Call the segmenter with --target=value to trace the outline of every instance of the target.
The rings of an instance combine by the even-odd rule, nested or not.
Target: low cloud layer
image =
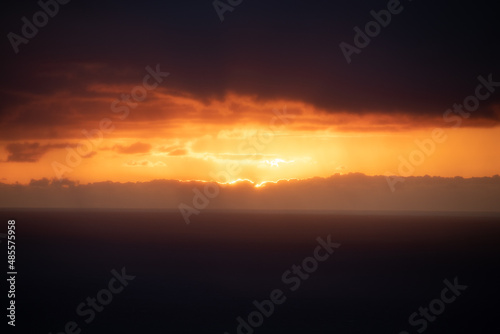
[[[309,210],[322,211],[326,210],[341,211],[431,211],[458,212],[500,212],[498,205],[500,198],[500,176],[476,178],[410,177],[399,183],[394,192],[391,191],[384,176],[368,176],[358,173],[343,175],[337,174],[327,178],[317,178],[302,180],[281,181],[277,183],[268,183],[258,187],[249,182],[241,182],[230,185],[218,185],[214,183],[159,180],[149,182],[127,183],[102,182],[83,185],[67,180],[60,181],[44,179],[31,181],[28,185],[15,184],[11,185],[0,183],[0,202],[2,208],[122,208],[145,209],[165,209],[178,210],[180,204],[196,209],[202,214],[204,210]],[[196,193],[209,194],[207,202],[199,196],[195,197]],[[217,188],[219,189],[218,195],[212,196]],[[200,204],[208,204],[202,208]]]

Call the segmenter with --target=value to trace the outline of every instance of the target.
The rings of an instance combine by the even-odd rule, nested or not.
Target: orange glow
[[[123,120],[109,110],[112,100],[102,99],[92,102],[91,108],[98,108],[99,112],[92,111],[92,117],[67,118],[61,126],[54,126],[53,131],[59,134],[56,138],[43,138],[39,128],[31,132],[39,137],[20,141],[28,146],[37,143],[29,152],[35,151],[37,160],[32,162],[15,161],[10,141],[0,144],[0,172],[4,183],[27,183],[32,179],[57,177],[53,165],[54,161],[68,167],[61,176],[84,183],[104,181],[132,182],[159,179],[214,181],[224,184],[246,181],[260,188],[269,182],[327,176],[339,173],[359,172],[369,175],[383,175],[397,172],[401,157],[407,159],[418,147],[414,140],[422,141],[430,138],[435,126],[442,126],[447,137],[443,143],[436,143],[432,154],[425,155],[425,160],[414,169],[413,176],[431,175],[448,176],[491,176],[500,172],[500,157],[497,153],[500,134],[498,127],[485,127],[481,120],[465,120],[462,127],[451,129],[439,119],[416,120],[387,114],[369,113],[362,115],[321,110],[301,102],[280,100],[260,101],[251,97],[228,94],[225,99],[203,103],[187,95],[181,96],[160,90],[129,113]],[[104,134],[100,143],[94,135],[90,140],[82,134],[82,130],[92,131],[99,128],[99,122],[106,117],[112,121],[113,131]],[[68,150],[84,149],[89,142],[91,148],[73,167],[67,164]],[[58,95],[41,100],[40,108],[51,107],[55,104],[68,105],[70,96]],[[93,90],[104,92],[127,91],[127,87],[92,86]],[[74,107],[84,116],[89,106],[76,100]]]

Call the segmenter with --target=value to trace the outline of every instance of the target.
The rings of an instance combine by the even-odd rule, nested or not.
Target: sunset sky
[[[464,0],[11,0],[0,11],[0,224],[0,246],[8,260],[7,327],[18,325],[18,333],[141,333],[146,332],[222,334],[389,333],[498,333],[500,308],[494,294],[499,291],[500,223],[500,25],[498,1]]]
[[[369,12],[387,9],[387,1],[368,2],[350,1],[289,2],[245,1],[225,13],[222,23],[211,1],[170,2],[152,1],[111,1],[91,3],[74,0],[60,7],[57,14],[15,53],[8,37],[2,42],[0,137],[0,183],[28,185],[32,180],[55,179],[87,184],[98,182],[146,182],[154,180],[202,181],[231,182],[246,179],[255,186],[278,180],[325,178],[337,174],[361,173],[370,176],[378,175],[460,177],[492,177],[500,172],[500,76],[497,17],[482,1],[471,2],[467,6],[451,1],[436,3],[417,1],[400,3],[403,9],[348,63],[339,45],[342,41],[354,45],[355,26],[362,27],[373,18]],[[41,7],[34,1],[15,2],[10,13],[2,13],[2,30],[5,37],[11,32],[22,35],[23,15],[30,19]],[[465,104],[461,111],[453,106]],[[456,15],[448,16],[451,7]]]

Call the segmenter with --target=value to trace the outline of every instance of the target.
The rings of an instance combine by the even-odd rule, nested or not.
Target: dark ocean
[[[302,333],[463,333],[500,333],[500,269],[500,219],[498,215],[426,214],[271,213],[255,212],[203,212],[193,217],[187,226],[179,212],[108,210],[11,210],[1,209],[0,233],[7,233],[7,220],[16,220],[16,328],[7,325],[8,287],[4,278],[2,285],[4,326],[12,333],[218,333]],[[1,254],[5,264],[2,276],[7,277],[7,239],[1,238]],[[318,239],[338,245],[332,253]],[[293,265],[301,266],[301,273],[293,272]],[[255,300],[265,311],[258,311]],[[280,304],[269,301],[272,295]]]

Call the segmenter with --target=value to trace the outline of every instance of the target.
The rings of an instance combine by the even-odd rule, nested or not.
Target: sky
[[[285,189],[282,182],[321,180],[327,186],[333,176],[364,175],[387,184],[383,191],[394,192],[408,178],[466,178],[475,184],[492,183],[482,190],[490,198],[498,185],[495,176],[499,174],[500,69],[499,24],[491,1],[324,1],[104,1],[93,3],[75,0],[55,2],[17,1],[0,14],[3,34],[0,93],[0,183],[7,199],[15,187],[52,187],[53,182],[79,186],[102,184],[153,184],[160,179],[184,183],[251,184],[252,190],[266,185]],[[46,195],[37,195],[34,206]],[[43,6],[50,15],[39,14]]]

